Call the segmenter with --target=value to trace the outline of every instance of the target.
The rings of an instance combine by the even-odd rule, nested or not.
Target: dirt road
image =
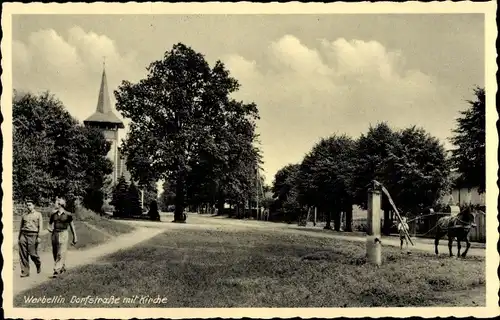
[[[68,250],[66,261],[66,268],[68,271],[76,267],[96,262],[100,258],[120,250],[125,250],[135,245],[152,238],[162,232],[164,232],[164,228],[145,227],[139,228],[128,234],[121,235],[106,243],[99,246],[84,250],[80,250],[76,251]],[[53,272],[53,266],[54,264],[52,255],[48,252],[41,252],[40,256],[42,263],[42,271],[39,275],[31,261],[30,276],[25,278],[20,278],[19,270],[15,271],[13,279],[13,296],[42,283],[56,280],[50,278]],[[14,256],[16,262],[19,256]]]
[[[366,242],[366,237],[353,235],[344,235],[341,233],[310,227],[299,227],[295,224],[277,223],[253,220],[241,220],[193,213],[189,213],[187,223],[183,224],[171,223],[174,215],[162,213],[161,217],[162,223],[143,221],[131,221],[126,223],[134,223],[134,225],[140,224],[145,226],[152,225],[160,225],[164,228],[194,228],[228,230],[247,230],[251,229],[270,230],[277,230],[294,234],[301,234],[313,237],[318,237],[338,239],[362,242]],[[414,245],[409,244],[409,250],[417,250],[427,252],[434,253],[434,244],[432,239],[412,238]],[[484,248],[484,244],[473,244],[468,253],[468,255],[484,257],[486,253]],[[382,237],[382,244],[396,247],[400,246],[399,238],[395,237]],[[441,254],[448,254],[448,243],[447,239],[442,239],[438,248]],[[456,243],[454,243],[453,251],[456,255]]]

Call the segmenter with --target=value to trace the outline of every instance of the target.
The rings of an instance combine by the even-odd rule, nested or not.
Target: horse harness
[[[439,226],[442,230],[455,229],[461,228],[465,229],[469,229],[473,227],[475,223],[466,222],[462,220],[456,216],[448,216],[450,217],[446,217],[440,222]]]

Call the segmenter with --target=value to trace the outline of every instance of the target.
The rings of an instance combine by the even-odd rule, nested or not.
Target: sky
[[[442,141],[446,148],[451,147],[448,141],[460,112],[468,107],[466,100],[473,99],[473,87],[484,86],[484,16],[480,14],[326,14],[320,15],[13,15],[13,89],[37,93],[48,90],[57,96],[75,118],[82,121],[96,110],[104,57],[112,105],[115,101],[113,93],[124,79],[135,83],[146,76],[146,67],[180,41],[203,54],[212,66],[217,59],[223,61],[242,87],[233,97],[248,102],[255,102],[259,109],[258,131],[264,158],[264,175],[267,183],[271,184],[275,174],[284,165],[301,162],[305,154],[323,137],[344,133],[356,138],[378,122],[385,121],[395,129],[418,125]]]

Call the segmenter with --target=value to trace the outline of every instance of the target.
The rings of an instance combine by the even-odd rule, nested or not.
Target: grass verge
[[[134,248],[111,255],[97,264],[85,266],[74,270],[56,281],[40,285],[15,298],[14,305],[21,307],[215,307],[360,307],[452,306],[457,304],[464,306],[485,305],[484,295],[480,295],[485,289],[485,258],[470,257],[465,260],[423,253],[403,254],[396,248],[384,247],[383,253],[384,265],[379,268],[366,264],[364,258],[365,248],[363,243],[335,239],[313,238],[298,234],[271,233],[257,230],[236,232],[216,230],[172,230]],[[71,303],[71,296],[82,297],[88,296],[121,298],[118,304],[111,304]],[[27,303],[25,297],[60,296],[65,298],[65,302],[50,304]],[[141,302],[140,297],[166,298],[159,304]],[[458,292],[465,293],[460,300],[446,292]],[[132,298],[128,303],[123,298]],[[472,297],[468,292],[475,292]]]

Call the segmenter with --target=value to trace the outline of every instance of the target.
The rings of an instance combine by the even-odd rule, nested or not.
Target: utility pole
[[[380,186],[374,183],[373,187],[368,191],[368,208],[367,221],[368,229],[366,243],[366,257],[368,262],[378,266],[380,266],[382,262],[381,257],[381,222],[380,218],[381,204],[381,193]]]
[[[144,192],[142,188],[141,190],[141,208],[143,211],[144,207]]]
[[[259,170],[258,165],[257,163],[256,172],[256,197],[257,215],[257,220],[260,220],[260,214],[259,197]]]

